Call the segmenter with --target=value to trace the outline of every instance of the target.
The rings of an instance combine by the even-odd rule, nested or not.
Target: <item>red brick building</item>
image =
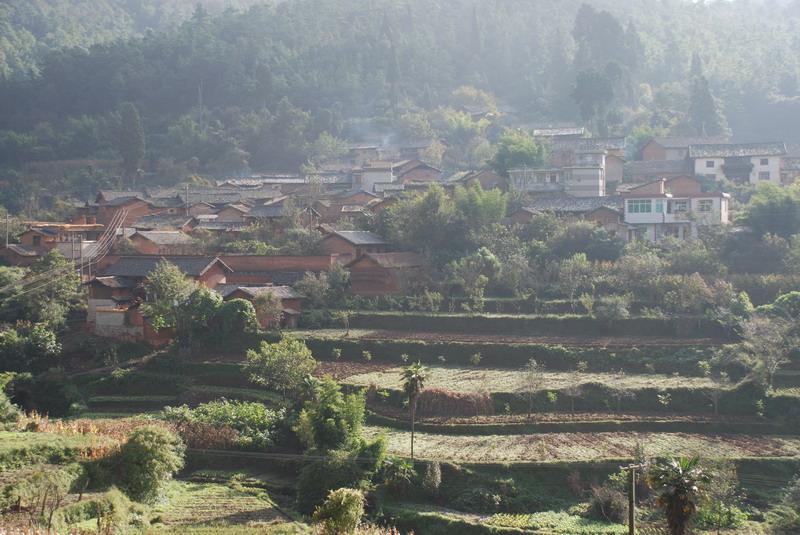
[[[132,245],[139,253],[146,255],[188,255],[195,254],[197,247],[193,239],[185,233],[178,231],[145,231],[141,230],[134,233],[130,238]]]
[[[366,253],[346,266],[350,273],[350,292],[356,295],[371,296],[401,294],[406,291],[411,283],[418,282],[424,273],[424,264],[420,256],[412,252],[397,252],[395,253]]]
[[[324,253],[338,255],[341,262],[348,263],[368,253],[384,253],[389,251],[389,245],[381,237],[371,232],[365,231],[339,231],[322,227],[323,232],[328,233],[320,242],[319,247]]]

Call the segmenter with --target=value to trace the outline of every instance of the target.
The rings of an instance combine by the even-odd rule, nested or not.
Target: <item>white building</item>
[[[729,194],[721,192],[703,192],[700,182],[691,177],[680,177],[669,180],[662,179],[633,188],[623,194],[624,204],[624,222],[628,228],[627,240],[640,239],[656,242],[668,237],[683,239],[697,237],[699,227],[709,225],[720,225],[729,223]]]
[[[588,150],[576,152],[573,165],[550,168],[533,168],[523,167],[509,170],[509,184],[512,189],[528,193],[562,192],[577,197],[593,197],[605,195],[606,187],[605,165],[606,155],[606,150]]]
[[[701,144],[689,146],[688,158],[693,162],[695,176],[702,176],[714,180],[727,179],[734,182],[755,184],[763,182],[781,183],[781,176],[782,158],[787,153],[785,144],[781,142],[771,143],[725,144]]]

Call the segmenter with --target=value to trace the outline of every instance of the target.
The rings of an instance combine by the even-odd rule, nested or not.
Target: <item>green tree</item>
[[[615,97],[612,83],[607,74],[596,69],[588,69],[578,73],[572,93],[572,97],[579,107],[581,118],[586,122],[594,126],[594,129],[602,135],[608,135],[608,116]]]
[[[407,397],[411,416],[411,447],[410,454],[412,461],[414,457],[414,439],[416,411],[418,397],[424,388],[425,382],[428,378],[428,369],[418,362],[405,367],[402,371],[401,376],[403,385],[403,389]]]
[[[576,296],[579,290],[589,291],[592,282],[594,270],[593,266],[584,253],[578,253],[569,258],[563,260],[560,265],[558,274],[559,286],[563,292],[574,306]]]
[[[307,448],[322,452],[340,449],[352,449],[360,441],[364,418],[365,408],[365,397],[362,391],[343,395],[339,385],[330,376],[326,376],[316,387],[313,399],[307,401],[298,418],[298,423],[295,430],[301,441]]]
[[[281,299],[277,297],[274,293],[266,291],[257,295],[253,302],[254,307],[259,321],[265,320],[270,328],[280,328],[283,315],[283,308]]]
[[[727,133],[727,127],[726,122],[719,105],[710,90],[708,81],[705,76],[699,75],[693,80],[688,113],[690,123],[696,134],[702,136],[720,136]]]
[[[648,480],[657,493],[657,502],[664,511],[671,535],[684,535],[687,531],[697,509],[697,505],[705,488],[711,482],[711,478],[700,465],[699,459],[695,457],[664,460],[653,465],[648,474]]]
[[[251,381],[282,393],[284,400],[290,394],[298,394],[305,380],[313,373],[317,364],[304,341],[287,336],[283,336],[279,342],[274,343],[262,342],[258,350],[247,350],[244,369],[249,375]]]
[[[313,512],[314,521],[322,524],[324,535],[350,535],[355,533],[364,513],[365,500],[362,492],[354,489],[342,488],[330,491],[326,500]]]
[[[196,283],[190,279],[175,265],[165,260],[161,260],[152,271],[148,274],[144,284],[147,300],[142,306],[142,311],[156,330],[176,327],[178,323],[178,310],[185,305],[187,301],[197,287]]]
[[[122,158],[122,167],[125,174],[128,179],[133,179],[139,170],[144,159],[145,153],[145,135],[138,109],[132,102],[126,102],[121,105],[119,110],[120,118],[118,149]]]
[[[19,416],[20,412],[18,407],[11,402],[5,392],[0,388],[0,428],[8,424],[13,424]]]
[[[122,488],[131,499],[142,502],[152,502],[156,500],[162,490],[165,483],[179,470],[183,467],[185,447],[178,436],[163,427],[155,426],[147,426],[134,430],[120,449],[119,458],[120,476]]]
[[[772,235],[780,236],[784,238],[800,233],[800,186],[794,185],[787,187],[783,187],[772,184],[759,184],[758,188],[746,206],[744,211],[743,222],[755,231],[759,236]]]
[[[502,176],[508,176],[508,169],[525,166],[536,167],[544,165],[548,155],[548,149],[544,144],[538,141],[531,135],[524,131],[507,129],[500,137],[498,141],[497,151],[493,157],[488,163],[493,170]]]

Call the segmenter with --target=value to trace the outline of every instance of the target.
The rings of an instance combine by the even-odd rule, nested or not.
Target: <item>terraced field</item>
[[[621,433],[617,432],[597,433],[546,433],[531,435],[486,435],[482,436],[450,435],[419,432],[415,434],[415,455],[424,459],[477,463],[572,461],[585,461],[633,458],[637,442],[643,445],[648,455],[658,456],[681,455],[697,455],[708,458],[789,457],[800,457],[800,437],[728,435],[708,435],[681,433]],[[398,455],[408,455],[410,442],[410,432],[371,426],[367,426],[366,433],[371,436],[383,434],[387,437],[390,453]]]
[[[460,392],[519,392],[525,389],[525,374],[520,370],[514,370],[479,367],[443,366],[429,366],[430,378],[426,383],[427,388],[440,388]],[[713,386],[713,382],[703,377],[685,377],[676,375],[605,373],[582,373],[578,376],[572,373],[544,372],[542,376],[542,390],[558,390],[575,385],[577,376],[579,384],[598,383],[614,388],[633,390],[647,388],[708,388]],[[344,382],[356,386],[367,386],[374,385],[378,388],[398,390],[402,389],[401,376],[402,368],[376,367],[375,371],[341,377]],[[329,368],[337,369],[333,364]]]

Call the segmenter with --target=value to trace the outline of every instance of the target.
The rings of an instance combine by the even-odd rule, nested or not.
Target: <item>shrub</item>
[[[206,441],[199,433],[210,430],[216,439],[210,442],[227,442],[232,436],[239,447],[265,449],[274,443],[273,434],[277,425],[282,421],[284,414],[282,410],[271,410],[261,403],[255,402],[233,401],[223,399],[202,404],[191,410],[187,405],[179,407],[165,407],[163,415],[166,420],[176,424],[178,431],[187,443],[194,447],[197,440]]]
[[[306,377],[313,372],[317,364],[313,357],[311,352],[303,341],[285,336],[278,342],[272,344],[265,342],[261,342],[259,350],[247,350],[244,371],[248,373],[251,381],[275,390],[281,391],[284,397],[296,393],[303,383]]]
[[[347,488],[340,488],[329,493],[324,503],[315,510],[313,517],[315,521],[322,524],[324,535],[346,535],[353,534],[358,526],[364,513],[365,500],[361,491]]]
[[[8,398],[4,391],[0,389],[0,429],[6,424],[15,423],[19,415],[19,410]]]
[[[365,411],[365,393],[359,392],[343,395],[339,386],[329,375],[319,384],[315,393],[315,398],[306,403],[299,416],[295,430],[301,442],[308,448],[315,448],[321,451],[338,449],[351,446],[359,439]]]
[[[432,461],[426,465],[425,473],[422,479],[422,488],[434,498],[438,497],[442,481],[441,464],[437,461]]]
[[[591,517],[600,520],[616,523],[624,523],[628,514],[628,503],[626,495],[618,490],[606,485],[601,486],[593,486],[591,489],[591,495],[589,512]]]
[[[183,466],[185,447],[179,438],[173,433],[161,427],[147,426],[135,430],[121,448],[119,455],[119,464],[122,486],[128,496],[137,501],[146,502],[152,502],[157,498],[164,484]]]
[[[13,400],[26,411],[35,411],[55,417],[65,416],[80,409],[83,405],[83,401],[79,391],[67,376],[60,372],[49,372],[33,377],[26,375],[20,375],[11,382],[10,389]]]
[[[417,475],[413,465],[410,461],[397,457],[393,457],[384,464],[382,478],[385,485],[394,492],[402,496],[406,494],[412,487],[413,480]]]
[[[630,318],[629,308],[631,299],[628,295],[614,295],[612,296],[605,296],[597,300],[594,306],[594,315],[597,319],[605,321],[616,321]]]
[[[443,389],[433,388],[423,390],[417,398],[417,413],[422,416],[432,416],[436,415],[447,416],[471,416],[492,414],[494,405],[490,394],[486,392],[456,392]]]

